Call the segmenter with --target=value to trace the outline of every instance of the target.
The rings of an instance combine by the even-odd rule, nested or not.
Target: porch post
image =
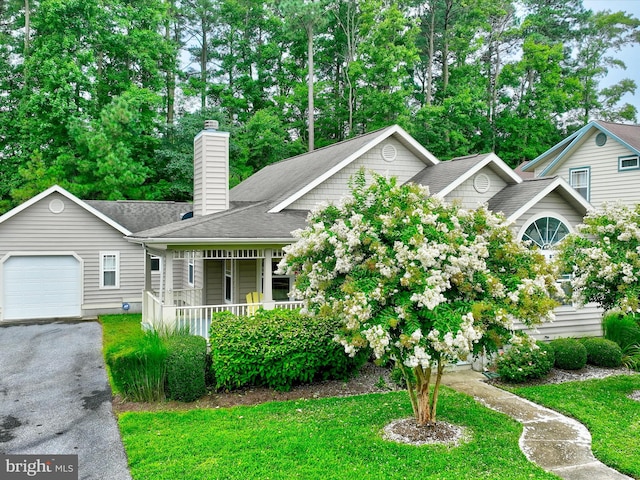
[[[143,290],[146,292],[152,290],[151,273],[151,256],[145,248],[144,265],[145,273]]]
[[[167,250],[164,255],[165,265],[165,276],[164,295],[163,302],[165,306],[174,306],[173,289],[174,281],[173,277],[174,273],[174,266],[173,251]]]
[[[272,286],[272,249],[268,248],[264,249],[263,270],[263,309],[268,310],[275,308],[275,303],[273,299]]]

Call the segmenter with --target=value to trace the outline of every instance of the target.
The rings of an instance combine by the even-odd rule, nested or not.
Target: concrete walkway
[[[520,439],[520,448],[530,461],[566,480],[618,480],[630,478],[606,466],[595,458],[591,451],[591,437],[589,431],[577,421],[486,383],[484,375],[474,371],[469,370],[445,373],[442,383],[460,392],[468,394],[487,407],[510,416],[524,425],[523,433]]]

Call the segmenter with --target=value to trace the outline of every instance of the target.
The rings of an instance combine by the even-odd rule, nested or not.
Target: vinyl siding
[[[555,312],[556,317],[553,322],[543,324],[534,331],[527,331],[538,340],[551,340],[562,337],[573,337],[602,336],[602,319],[603,311],[594,304],[590,304],[580,309],[569,306],[562,306],[557,308]]]
[[[208,260],[204,262],[206,272],[205,305],[220,305],[224,304],[223,291],[223,266],[224,262],[221,260]]]
[[[475,208],[487,202],[506,186],[506,182],[497,174],[489,168],[485,167],[475,175],[465,181],[444,198],[449,202],[460,201],[463,206],[467,208]],[[484,193],[477,192],[474,186],[474,180],[477,174],[486,174],[490,181],[490,185],[488,191]]]
[[[236,284],[237,288],[236,291],[237,295],[234,303],[246,303],[246,296],[248,293],[258,291],[257,284],[257,262],[254,258],[250,260],[236,260],[236,270],[235,270],[237,279]]]
[[[349,181],[362,167],[367,172],[374,171],[382,175],[398,177],[398,183],[404,183],[427,166],[397,140],[391,138],[372,149],[332,176],[291,204],[288,208],[307,210],[315,208],[321,202],[336,202],[349,193]],[[393,145],[398,153],[393,162],[387,162],[382,157],[382,149],[388,144]]]
[[[203,131],[194,141],[194,215],[206,215],[228,209],[228,152],[229,134],[218,132]]]
[[[0,224],[0,259],[9,253],[24,252],[32,253],[57,252],[73,252],[81,258],[83,263],[83,281],[82,304],[83,314],[91,314],[111,311],[121,308],[122,302],[137,303],[141,302],[144,282],[144,254],[141,246],[124,240],[122,233],[110,226],[67,198],[55,192]],[[119,252],[119,288],[100,289],[100,252],[112,252]],[[54,215],[49,209],[49,203],[54,199],[62,200],[65,207],[63,212]]]
[[[575,226],[582,223],[583,217],[570,206],[566,202],[557,192],[552,192],[537,203],[515,221],[513,227],[516,234],[520,233],[522,229],[527,227],[534,219],[538,218],[542,215],[549,216],[562,216],[567,222],[570,230],[575,231]]]
[[[603,202],[621,201],[627,203],[640,203],[640,170],[618,171],[618,157],[632,155],[631,151],[613,139],[609,137],[605,145],[600,147],[595,144],[595,135],[600,132],[594,129],[576,149],[571,156],[564,158],[561,162],[549,175],[559,175],[570,183],[569,172],[573,169],[583,167],[590,167],[590,202],[595,208],[599,208]],[[539,166],[535,172],[542,171]]]

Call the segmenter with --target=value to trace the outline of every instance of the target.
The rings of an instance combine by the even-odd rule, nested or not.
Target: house
[[[265,308],[294,308],[300,304],[287,298],[294,278],[274,274],[277,263],[283,254],[282,248],[294,241],[290,232],[305,225],[307,212],[322,202],[336,202],[349,192],[349,181],[361,168],[397,178],[399,182],[415,182],[428,186],[432,194],[471,207],[486,203],[492,210],[503,212],[519,237],[534,242],[549,256],[554,244],[581,222],[590,204],[560,176],[525,181],[493,153],[469,156],[441,162],[398,126],[391,126],[267,166],[232,189],[228,191],[228,133],[219,131],[210,123],[194,140],[194,217],[127,235],[130,242],[143,246],[148,258],[159,257],[162,273],[158,289],[151,284],[147,261],[143,301],[143,322],[152,325],[188,324],[198,333],[206,336],[213,312],[223,310],[244,314],[254,308],[256,300]],[[569,335],[580,336],[601,334],[600,316],[592,311],[576,310],[572,305],[564,305],[557,310],[557,321],[536,333],[537,338],[552,338]]]
[[[134,232],[177,220],[191,209],[191,204],[171,202],[95,201],[83,201],[59,186],[53,186],[0,217],[0,321],[51,318],[91,317],[101,313],[114,313],[126,311],[141,311],[145,270],[151,276],[150,283],[159,285],[159,263],[153,258],[145,269],[145,255],[141,247],[126,240],[126,236]]]
[[[532,172],[536,178],[555,176],[561,177],[573,187],[595,208],[599,208],[604,202],[619,201],[626,203],[640,203],[640,125],[629,125],[598,121],[592,121],[565,139],[522,167],[523,172]]]

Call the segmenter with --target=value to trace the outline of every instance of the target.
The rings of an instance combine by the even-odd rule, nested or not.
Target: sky
[[[618,69],[610,70],[608,75],[605,79],[601,81],[600,86],[605,87],[609,85],[614,84],[624,78],[629,78],[634,79],[638,88],[635,95],[628,95],[623,97],[623,101],[635,105],[640,115],[640,45],[626,47],[619,52],[614,52],[615,57],[623,61],[628,66],[626,70]],[[595,12],[604,10],[617,11],[623,11],[632,14],[635,18],[640,18],[640,0],[583,0],[583,4],[586,8]]]

